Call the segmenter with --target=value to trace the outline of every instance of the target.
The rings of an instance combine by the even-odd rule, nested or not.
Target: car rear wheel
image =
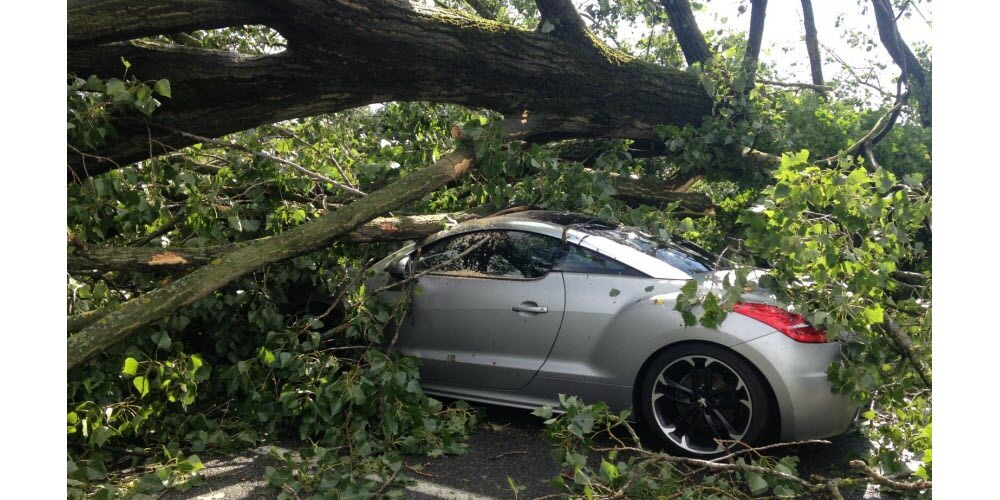
[[[759,445],[766,435],[767,426],[774,414],[764,382],[748,362],[724,348],[705,344],[686,344],[663,352],[652,362],[643,379],[638,402],[640,419],[649,432],[654,436],[672,453],[703,458],[710,458],[723,455],[739,443]]]

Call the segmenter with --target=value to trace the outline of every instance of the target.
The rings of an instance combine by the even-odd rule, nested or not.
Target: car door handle
[[[516,312],[523,313],[539,314],[548,312],[548,308],[544,306],[539,306],[534,302],[524,302],[519,305],[512,307],[512,311]]]

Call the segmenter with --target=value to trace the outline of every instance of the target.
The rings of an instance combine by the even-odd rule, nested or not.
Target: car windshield
[[[586,224],[575,228],[587,233],[607,238],[618,243],[632,248],[654,257],[689,275],[711,272],[720,258],[688,241],[678,238],[673,238],[669,240],[653,237],[634,229],[622,226],[618,227],[602,224]]]

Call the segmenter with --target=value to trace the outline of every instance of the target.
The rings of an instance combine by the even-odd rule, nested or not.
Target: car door
[[[413,289],[413,299],[399,338],[399,344],[403,352],[422,358],[422,376],[425,381],[451,385],[510,390],[526,386],[544,362],[556,338],[563,315],[565,291],[561,274],[551,269],[561,246],[560,239],[528,232],[490,230],[460,234],[431,243],[415,254],[414,272],[422,273]]]

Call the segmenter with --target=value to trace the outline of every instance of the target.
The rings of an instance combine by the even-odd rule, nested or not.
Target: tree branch
[[[403,1],[351,2],[344,0],[322,0],[296,3],[272,23],[291,42],[285,52],[257,57],[225,52],[136,41],[75,48],[68,51],[68,71],[77,75],[122,76],[121,56],[133,63],[129,74],[145,81],[165,78],[171,82],[172,94],[153,115],[152,122],[165,128],[149,127],[145,117],[115,120],[117,139],[90,153],[85,171],[81,155],[68,151],[69,178],[84,178],[196,142],[169,129],[212,138],[278,121],[339,111],[385,101],[429,101],[484,108],[519,117],[528,110],[527,126],[537,117],[555,117],[528,132],[548,138],[587,137],[656,138],[655,126],[696,124],[711,112],[711,100],[694,75],[637,60],[586,37],[590,47],[581,46],[582,39],[527,31],[455,12]],[[151,23],[141,15],[145,10],[124,9],[116,17],[103,19],[107,26],[94,26],[100,16],[91,16],[84,30],[72,14],[69,19],[70,33],[102,32],[106,41],[190,26],[190,22],[165,25],[157,20],[172,13],[184,19],[183,1],[175,4],[161,0],[133,0],[137,4],[164,9]],[[549,14],[566,23],[576,23],[565,8],[569,2],[542,1]],[[198,19],[205,24],[226,24],[232,16],[215,10],[216,19]],[[134,26],[137,32],[119,33],[114,26]],[[205,0],[213,5],[237,5],[233,2]],[[101,163],[91,157],[108,158]]]
[[[704,37],[697,24],[688,0],[659,0],[667,14],[669,23],[680,45],[686,61],[690,65],[697,63],[707,63],[711,55]]]
[[[536,0],[536,4],[541,15],[543,24],[547,21],[553,24],[557,33],[564,33],[568,34],[575,33],[580,34],[584,33],[587,29],[583,21],[571,0]]]
[[[813,85],[820,87],[813,89],[821,92],[825,92],[822,65],[822,61],[819,50],[818,38],[812,6],[811,0],[801,0],[805,32],[805,39],[810,65]]]
[[[897,120],[903,108],[907,101],[907,94],[898,95],[896,102],[893,107],[879,118],[871,130],[845,150],[837,155],[826,158],[820,161],[829,165],[839,158],[849,156],[857,156],[863,154],[865,147],[872,147],[887,135]]]
[[[822,93],[833,89],[832,87],[820,84],[815,84],[795,82],[783,82],[764,79],[759,79],[758,81],[763,84],[781,87],[809,89]]]
[[[876,20],[876,24],[881,42],[895,63],[903,72],[902,79],[907,80],[912,86],[916,87],[914,94],[918,103],[921,121],[924,126],[931,126],[932,106],[932,101],[929,83],[922,67],[911,50],[899,34],[894,14],[889,0],[872,0],[873,10]]]
[[[465,0],[466,3],[480,16],[486,19],[491,20],[496,20],[496,14],[480,0]]]
[[[259,1],[246,0],[69,0],[67,8],[68,18],[67,42],[71,49],[112,41],[127,40],[161,34],[171,34],[200,29],[211,29],[254,24],[265,24],[274,18]],[[141,19],[141,22],[130,22],[131,19]]]
[[[899,348],[914,367],[925,386],[930,390],[932,387],[932,373],[930,368],[918,354],[912,340],[889,315],[885,315],[882,329],[897,347]]]
[[[167,127],[169,130],[182,136],[201,143],[211,144],[218,147],[225,148],[237,149],[251,154],[289,167],[304,174],[312,180],[324,183],[328,183],[341,190],[352,194],[356,196],[365,196],[365,193],[346,184],[337,181],[322,174],[315,172],[295,163],[267,153],[248,148],[234,142],[228,143]]]
[[[751,18],[746,50],[744,57],[743,66],[746,77],[744,92],[748,94],[753,87],[759,60],[759,55],[762,43],[767,5],[767,0],[751,0]]]
[[[78,366],[103,349],[125,338],[141,327],[166,316],[177,309],[191,304],[232,281],[260,267],[320,249],[380,214],[414,201],[459,177],[476,163],[474,152],[467,145],[462,145],[433,164],[419,171],[411,173],[382,189],[357,200],[335,212],[298,226],[276,236],[256,240],[227,253],[181,278],[118,306],[91,325],[70,337],[67,342],[68,368]]]
[[[900,491],[909,491],[911,492],[925,490],[930,490],[932,487],[932,481],[920,480],[909,482],[898,481],[880,474],[866,465],[864,461],[860,460],[852,460],[848,464],[854,468],[861,469],[871,479],[877,483]]]

